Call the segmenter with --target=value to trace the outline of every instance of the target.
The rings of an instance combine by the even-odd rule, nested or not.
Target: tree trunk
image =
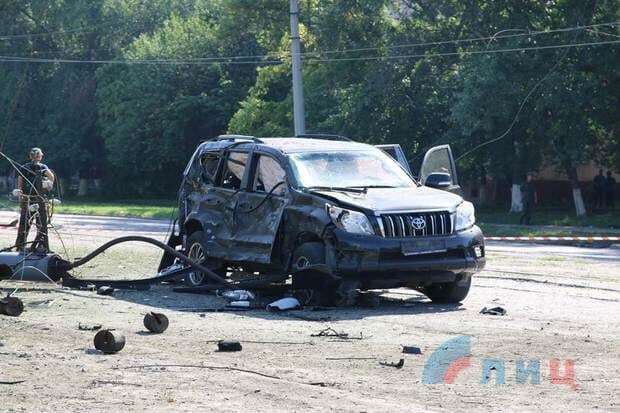
[[[59,194],[63,199],[66,193],[65,191],[68,190],[69,186],[68,185],[67,179],[63,177],[58,177],[59,189],[60,193]]]
[[[510,212],[519,213],[523,211],[523,198],[521,189],[521,185],[517,184],[518,183],[513,183],[512,188],[511,207]]]
[[[86,196],[88,193],[88,179],[84,178],[80,178],[79,183],[79,187],[78,191],[77,196]]]
[[[480,186],[479,184],[478,199],[478,203],[481,205],[486,205],[488,201],[487,190],[486,186],[485,184],[481,184]]]
[[[574,203],[575,208],[577,216],[586,216],[586,210],[579,182],[576,168],[571,165],[565,167],[567,175],[571,184]]]

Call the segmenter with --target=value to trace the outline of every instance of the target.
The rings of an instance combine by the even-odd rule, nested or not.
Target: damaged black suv
[[[462,199],[450,146],[434,147],[426,153],[418,178],[414,177],[399,145],[374,146],[331,135],[307,135],[291,138],[262,138],[234,135],[226,135],[200,144],[187,166],[179,193],[179,226],[185,254],[221,275],[256,277],[282,282],[292,276],[292,290],[320,292],[343,299],[352,291],[379,288],[409,287],[419,290],[435,302],[455,303],[464,299],[470,288],[472,275],[482,269],[485,263],[484,237],[475,222],[473,205]],[[197,286],[206,281],[205,275],[194,271],[184,278],[188,285]]]

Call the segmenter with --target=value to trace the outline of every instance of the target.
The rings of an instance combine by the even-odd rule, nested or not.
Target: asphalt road
[[[128,235],[139,235],[148,236],[163,240],[170,229],[170,223],[164,220],[114,217],[71,215],[56,215],[52,221],[60,236],[73,237],[89,237],[95,234],[102,239],[113,238]],[[596,260],[620,260],[620,245],[616,244],[603,248],[570,246],[528,242],[528,243],[519,242],[491,241],[487,243],[487,251],[517,256],[525,254],[538,257],[551,256],[569,258],[580,258]],[[17,218],[17,213],[10,211],[0,211],[0,224],[8,223]],[[0,228],[2,232],[15,231],[15,228]]]

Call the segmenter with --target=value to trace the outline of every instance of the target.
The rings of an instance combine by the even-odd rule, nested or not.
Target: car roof
[[[305,152],[345,151],[350,151],[367,150],[374,147],[371,145],[352,141],[338,140],[332,140],[315,138],[283,137],[272,137],[268,138],[260,138],[261,143],[257,145],[264,145],[279,150],[285,154]]]

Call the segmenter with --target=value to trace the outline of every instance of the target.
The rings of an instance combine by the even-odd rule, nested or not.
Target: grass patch
[[[86,215],[125,217],[150,218],[168,219],[176,210],[176,200],[117,200],[113,201],[93,200],[74,200],[66,200],[61,204],[55,206],[55,213],[65,214]],[[7,200],[0,201],[0,208],[5,209],[18,210],[18,204]]]

